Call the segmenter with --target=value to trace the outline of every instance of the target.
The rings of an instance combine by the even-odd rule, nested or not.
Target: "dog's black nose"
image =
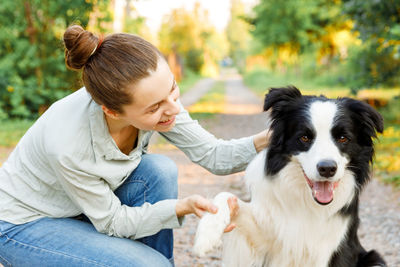
[[[331,177],[335,175],[337,169],[337,165],[335,161],[331,160],[323,160],[317,164],[317,169],[320,175],[327,178]]]

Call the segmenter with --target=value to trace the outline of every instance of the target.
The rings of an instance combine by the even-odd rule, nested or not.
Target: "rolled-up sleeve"
[[[194,162],[200,165],[215,174],[222,175],[230,174],[244,170],[257,153],[254,146],[253,136],[236,139],[226,140],[218,139],[199,125],[197,121],[192,119],[181,104],[181,110],[176,119],[176,125],[169,132],[159,133],[165,138],[181,150]]]
[[[80,160],[78,164],[73,158],[52,156],[51,166],[56,174],[57,178],[70,199],[76,205],[78,209],[88,217],[98,231],[108,235],[113,236],[135,239],[155,234],[162,229],[175,228],[181,227],[182,219],[178,219],[175,211],[176,199],[165,200],[152,204],[146,203],[139,207],[133,207],[122,205],[120,201],[105,180],[99,177],[93,176],[83,171],[79,171],[83,164]]]

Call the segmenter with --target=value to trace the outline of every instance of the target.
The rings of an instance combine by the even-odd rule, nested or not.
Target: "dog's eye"
[[[339,137],[338,142],[344,144],[348,143],[349,139],[348,138],[344,136],[340,136],[340,139]]]
[[[311,141],[311,139],[306,135],[304,135],[300,137],[300,140],[305,143],[307,143]]]

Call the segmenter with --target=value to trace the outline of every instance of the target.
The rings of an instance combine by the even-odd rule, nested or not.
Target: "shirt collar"
[[[97,157],[103,157],[107,160],[130,160],[135,156],[137,151],[141,151],[142,147],[142,141],[145,131],[139,130],[139,134],[138,138],[137,147],[131,151],[129,155],[122,153],[111,136],[108,129],[107,123],[105,118],[104,113],[100,106],[92,100],[89,110],[89,120],[91,132],[93,149]]]

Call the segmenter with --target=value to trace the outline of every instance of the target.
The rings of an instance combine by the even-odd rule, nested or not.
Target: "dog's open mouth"
[[[332,182],[330,181],[313,181],[307,177],[303,170],[304,176],[307,182],[311,189],[314,200],[318,203],[322,205],[326,205],[332,202],[334,197],[334,193],[339,183],[339,181]]]

